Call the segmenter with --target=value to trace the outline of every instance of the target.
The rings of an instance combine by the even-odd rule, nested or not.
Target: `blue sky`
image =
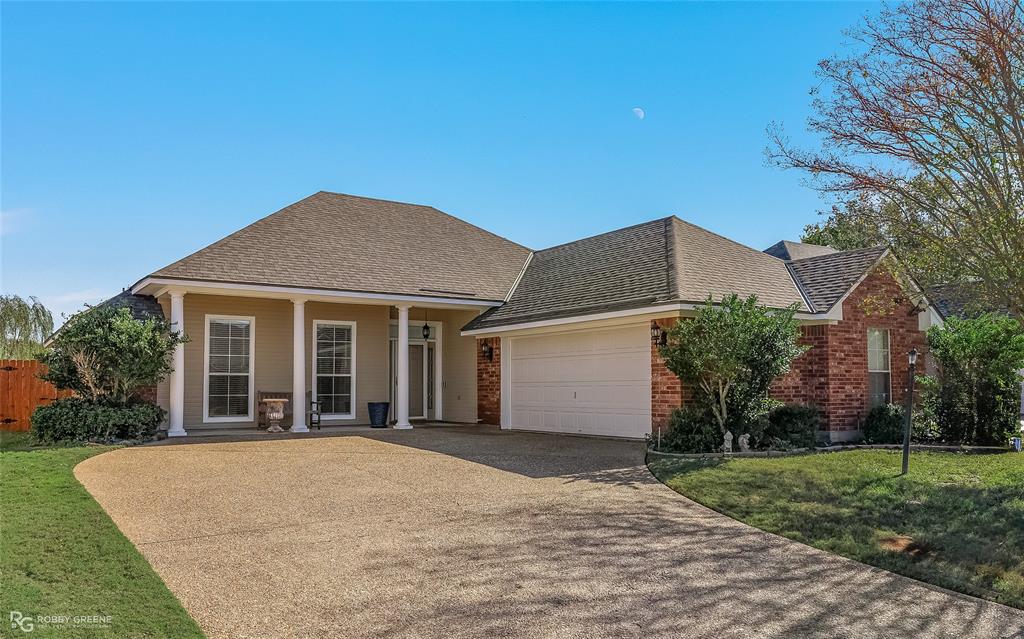
[[[815,143],[804,131],[817,60],[843,50],[843,30],[877,5],[856,3],[546,4],[4,3],[2,13],[0,192],[2,292],[39,296],[58,314],[101,300],[150,272],[318,189],[429,204],[528,246],[542,248],[672,213],[757,248],[797,236],[826,204],[803,184],[802,176],[765,165],[766,125],[781,121],[796,142]]]

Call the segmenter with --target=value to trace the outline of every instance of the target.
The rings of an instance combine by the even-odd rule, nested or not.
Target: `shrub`
[[[106,404],[125,405],[139,387],[156,385],[171,372],[171,355],[178,344],[186,341],[182,333],[170,331],[170,325],[162,318],[136,320],[128,308],[98,306],[72,317],[54,338],[51,349],[38,358],[49,367],[43,378],[62,389],[72,390],[80,397]]]
[[[792,361],[807,349],[798,343],[800,333],[799,324],[795,318],[796,306],[785,309],[769,309],[759,304],[755,295],[744,300],[733,294],[724,297],[717,304],[709,297],[694,317],[681,320],[668,330],[667,343],[659,349],[667,369],[676,374],[686,386],[694,389],[696,402],[701,412],[710,415],[719,429],[719,442],[728,430],[736,439],[754,426],[772,405],[768,398],[768,392],[773,380],[789,371]]]
[[[896,404],[887,404],[874,407],[866,416],[863,428],[865,442],[871,444],[891,444],[902,443],[903,439],[904,419],[904,410]]]
[[[929,351],[936,361],[938,370],[936,376],[922,378],[925,410],[935,422],[938,438],[945,442],[973,445],[1004,445],[1017,428],[1021,391],[1019,370],[1024,367],[1024,330],[1018,320],[1004,315],[988,314],[968,319],[949,318],[943,326],[934,327],[928,331]]]
[[[723,439],[714,416],[701,407],[690,406],[674,410],[670,417],[670,422],[667,432],[662,435],[662,449],[672,452],[685,453],[696,453],[717,452],[721,450]]]
[[[775,449],[810,448],[815,446],[817,433],[821,424],[820,410],[816,406],[800,405],[784,405],[774,409],[768,414],[763,437],[763,445]]]
[[[142,440],[154,438],[158,425],[164,420],[165,410],[153,404],[144,402],[124,404],[107,404],[75,397],[59,399],[36,409],[31,418],[32,430],[37,441],[46,444],[66,442],[109,442],[121,440]]]

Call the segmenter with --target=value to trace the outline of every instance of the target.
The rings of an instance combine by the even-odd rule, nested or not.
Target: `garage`
[[[509,416],[511,428],[549,432],[639,438],[651,432],[650,351],[649,327],[645,324],[511,338],[508,342],[509,377]]]

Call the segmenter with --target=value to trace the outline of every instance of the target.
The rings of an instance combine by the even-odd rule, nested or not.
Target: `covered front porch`
[[[183,329],[190,340],[174,353],[172,375],[158,387],[158,401],[168,412],[167,435],[174,437],[220,431],[260,428],[260,398],[283,395],[290,400],[283,426],[297,433],[308,432],[310,402],[318,402],[323,427],[369,425],[368,402],[389,402],[388,424],[400,429],[412,428],[416,420],[476,423],[476,340],[459,334],[461,327],[494,302],[437,297],[418,297],[206,283],[160,282],[143,282],[138,292],[155,296],[175,329]]]

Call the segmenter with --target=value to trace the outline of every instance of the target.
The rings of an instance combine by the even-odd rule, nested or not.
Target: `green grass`
[[[152,568],[78,481],[71,470],[81,461],[111,448],[98,446],[24,450],[31,445],[25,434],[3,433],[0,444],[0,498],[0,616],[0,636],[58,637],[202,637],[202,632]],[[107,627],[84,623],[59,625],[41,622],[42,615],[96,615],[112,617]],[[11,628],[8,616],[11,609],[34,618],[35,627],[30,634]]]
[[[867,450],[780,458],[741,458],[726,460],[689,460],[651,455],[649,465],[655,475],[674,490],[702,504],[751,525],[821,549],[937,585],[1024,609],[1024,454],[967,455],[952,453],[912,453],[908,477],[900,477],[900,451]]]

